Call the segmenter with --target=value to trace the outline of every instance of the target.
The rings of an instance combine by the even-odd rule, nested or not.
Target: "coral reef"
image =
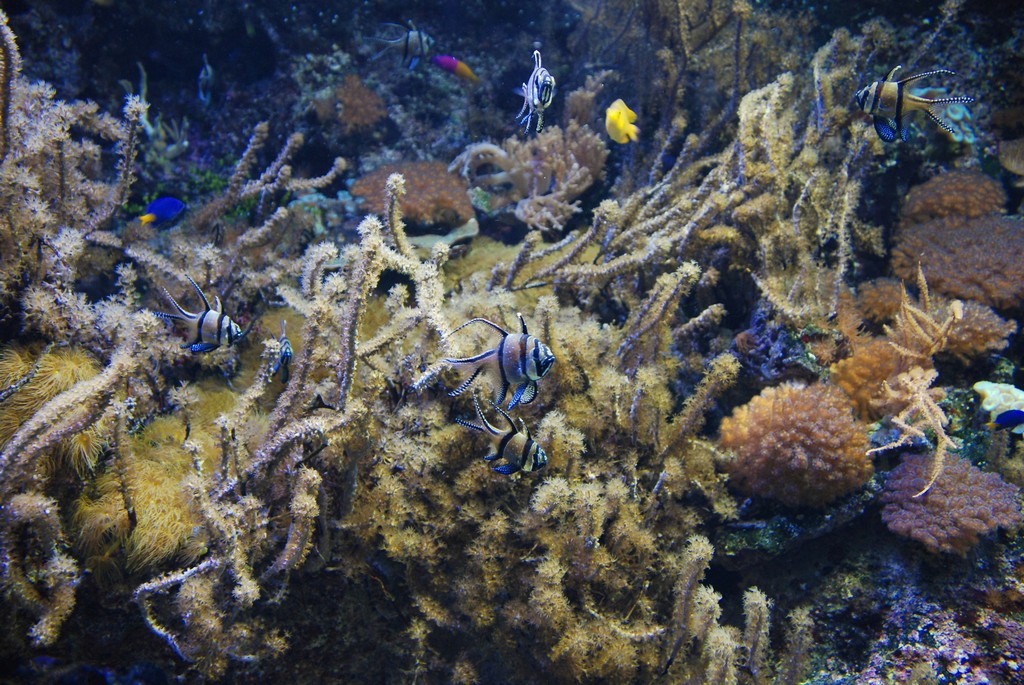
[[[1019,489],[1003,482],[996,474],[982,472],[961,457],[952,460],[924,494],[919,496],[929,479],[929,455],[909,454],[889,475],[881,498],[884,505],[881,516],[891,531],[921,542],[930,552],[950,552],[963,556],[980,541],[980,537],[998,528],[1016,528],[1024,520],[1016,496]]]
[[[737,455],[727,466],[733,484],[743,492],[777,500],[789,506],[821,507],[863,485],[873,474],[872,462],[866,455],[868,445],[865,428],[854,418],[852,407],[843,392],[822,384],[806,386],[790,383],[767,389],[723,421],[721,428],[721,445]]]
[[[312,107],[317,120],[323,125],[338,129],[342,135],[366,134],[387,117],[387,111],[383,99],[364,84],[356,74],[347,74],[341,84],[328,93],[313,100]]]
[[[968,387],[980,378],[1014,381],[1021,348],[1013,338],[1020,297],[1007,203],[1018,193],[995,175],[993,110],[1007,139],[1018,97],[992,77],[1017,52],[1015,38],[978,43],[987,10],[948,0],[923,22],[907,24],[895,10],[856,27],[844,7],[718,0],[574,0],[570,3],[469,3],[455,16],[430,2],[394,7],[255,0],[231,11],[166,4],[12,4],[12,22],[42,54],[22,53],[0,13],[0,331],[0,569],[5,595],[0,662],[25,681],[128,676],[141,656],[168,680],[217,682],[702,682],[744,685],[903,681],[947,668],[950,682],[1011,681],[1024,550],[1016,536],[980,536],[1021,523],[1016,492],[995,479],[1020,480],[1018,436],[991,429]],[[979,107],[959,121],[975,144],[951,145],[939,136],[884,147],[848,99],[881,64],[954,66],[972,85]],[[483,392],[521,389],[506,412],[531,438],[498,442],[509,462],[537,467],[496,473],[483,460],[489,436],[463,428],[476,412],[464,360],[513,342]],[[232,345],[198,345],[158,319],[164,293],[190,292],[193,278]],[[514,85],[537,45],[559,86],[541,134],[516,130]],[[427,54],[411,70],[371,39],[399,20],[480,76],[472,85],[437,69]],[[610,150],[600,125],[605,107],[620,99],[636,110],[642,136]],[[153,198],[172,196],[188,207],[171,225],[144,225],[136,219]],[[159,49],[110,38],[145,31],[164,27]],[[987,230],[980,240],[928,236],[953,225]],[[524,335],[496,341],[493,328],[457,324],[479,318]],[[984,512],[969,502],[979,492],[993,493]],[[924,530],[924,548],[898,537]]]
[[[546,233],[561,234],[572,216],[581,210],[578,199],[591,185],[603,179],[605,161],[608,154],[607,146],[589,127],[571,119],[564,128],[552,126],[528,140],[509,138],[500,146],[490,143],[478,143],[468,147],[448,167],[468,180],[477,205],[486,212],[494,212],[514,203],[514,216],[529,227]]]

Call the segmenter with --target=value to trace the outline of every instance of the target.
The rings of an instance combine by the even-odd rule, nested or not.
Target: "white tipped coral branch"
[[[181,646],[181,640],[175,633],[161,624],[156,618],[150,599],[152,595],[165,593],[195,575],[218,568],[223,564],[218,558],[210,557],[192,568],[166,574],[142,584],[133,592],[133,598],[138,606],[146,623],[153,632],[166,641],[180,658],[187,660]]]
[[[42,494],[14,494],[0,509],[0,554],[2,558],[5,583],[18,601],[37,617],[37,621],[29,631],[34,643],[39,646],[51,645],[57,638],[62,624],[75,606],[75,590],[80,579],[76,562],[61,550],[64,544],[57,502]],[[47,560],[43,565],[27,568],[21,555],[26,552],[33,554],[41,553]]]

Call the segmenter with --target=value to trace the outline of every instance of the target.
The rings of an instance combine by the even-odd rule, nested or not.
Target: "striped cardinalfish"
[[[430,52],[434,43],[434,39],[424,32],[417,29],[410,21],[407,26],[391,23],[383,24],[404,31],[404,35],[392,39],[380,38],[374,39],[387,44],[384,48],[371,58],[375,60],[385,52],[393,48],[399,49],[402,54],[402,64],[411,70],[416,67],[421,58],[425,58]]]
[[[534,400],[537,390],[537,381],[546,375],[555,361],[554,355],[546,345],[528,333],[526,322],[522,315],[517,313],[522,333],[510,333],[491,321],[483,318],[475,318],[454,329],[453,334],[473,323],[484,323],[500,333],[502,337],[496,347],[475,356],[457,359],[444,359],[449,363],[473,368],[471,375],[448,395],[454,397],[465,391],[485,371],[494,376],[496,371],[499,381],[496,403],[500,405],[504,400],[510,386],[517,386],[508,406],[509,411],[518,404],[528,404]]]
[[[543,127],[543,113],[552,103],[555,91],[555,79],[541,63],[541,53],[536,49],[533,53],[535,65],[534,69],[527,81],[518,90],[524,98],[523,105],[517,117],[517,122],[525,125],[525,132],[529,133],[531,121],[536,119],[535,132],[540,132]]]
[[[193,279],[186,274],[185,276],[198,294],[204,306],[203,311],[195,313],[184,310],[167,290],[163,289],[165,296],[177,311],[178,314],[155,312],[156,315],[167,320],[182,321],[187,324],[188,336],[193,342],[181,345],[182,349],[188,349],[193,353],[202,353],[211,351],[224,344],[229,346],[244,336],[239,326],[224,313],[219,297],[215,297],[214,305],[212,306],[203,292]]]
[[[483,458],[486,462],[504,458],[505,463],[493,467],[494,471],[506,475],[520,471],[531,472],[541,470],[547,463],[547,454],[533,439],[524,422],[520,419],[521,431],[515,424],[508,414],[492,401],[488,400],[494,409],[498,411],[508,424],[508,429],[503,431],[490,424],[481,409],[475,393],[473,399],[476,413],[481,423],[477,424],[458,418],[454,419],[457,423],[471,429],[484,432],[497,439],[495,452]]]
[[[946,69],[937,69],[913,75],[898,81],[893,79],[901,64],[891,70],[884,80],[874,82],[858,91],[855,98],[860,109],[873,117],[874,128],[880,139],[886,142],[893,142],[898,134],[905,142],[908,137],[908,130],[904,122],[905,114],[914,111],[924,111],[939,127],[952,134],[953,128],[941,118],[943,105],[954,103],[970,104],[974,102],[974,98],[967,96],[958,96],[939,98],[928,98],[912,95],[907,88],[908,84],[926,77],[936,75],[956,75],[953,71]]]

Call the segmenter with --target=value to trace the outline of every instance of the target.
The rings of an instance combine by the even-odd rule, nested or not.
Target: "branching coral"
[[[608,153],[606,145],[590,128],[571,120],[564,128],[550,126],[537,136],[524,140],[509,138],[500,147],[490,143],[481,143],[470,146],[453,161],[449,168],[465,177],[477,194],[484,209],[493,212],[513,203],[515,217],[531,228],[555,235],[561,234],[572,215],[580,211],[578,199],[590,186],[603,178],[605,161]]]

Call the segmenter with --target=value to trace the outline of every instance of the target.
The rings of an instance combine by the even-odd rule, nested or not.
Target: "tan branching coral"
[[[474,144],[461,153],[448,167],[468,180],[470,187],[488,194],[482,204],[489,212],[514,204],[514,216],[529,227],[554,235],[560,234],[571,217],[580,210],[578,199],[591,185],[603,179],[608,150],[602,139],[588,127],[571,120],[565,127],[549,126],[538,135],[524,140],[515,137],[507,139],[500,147],[490,143]]]

